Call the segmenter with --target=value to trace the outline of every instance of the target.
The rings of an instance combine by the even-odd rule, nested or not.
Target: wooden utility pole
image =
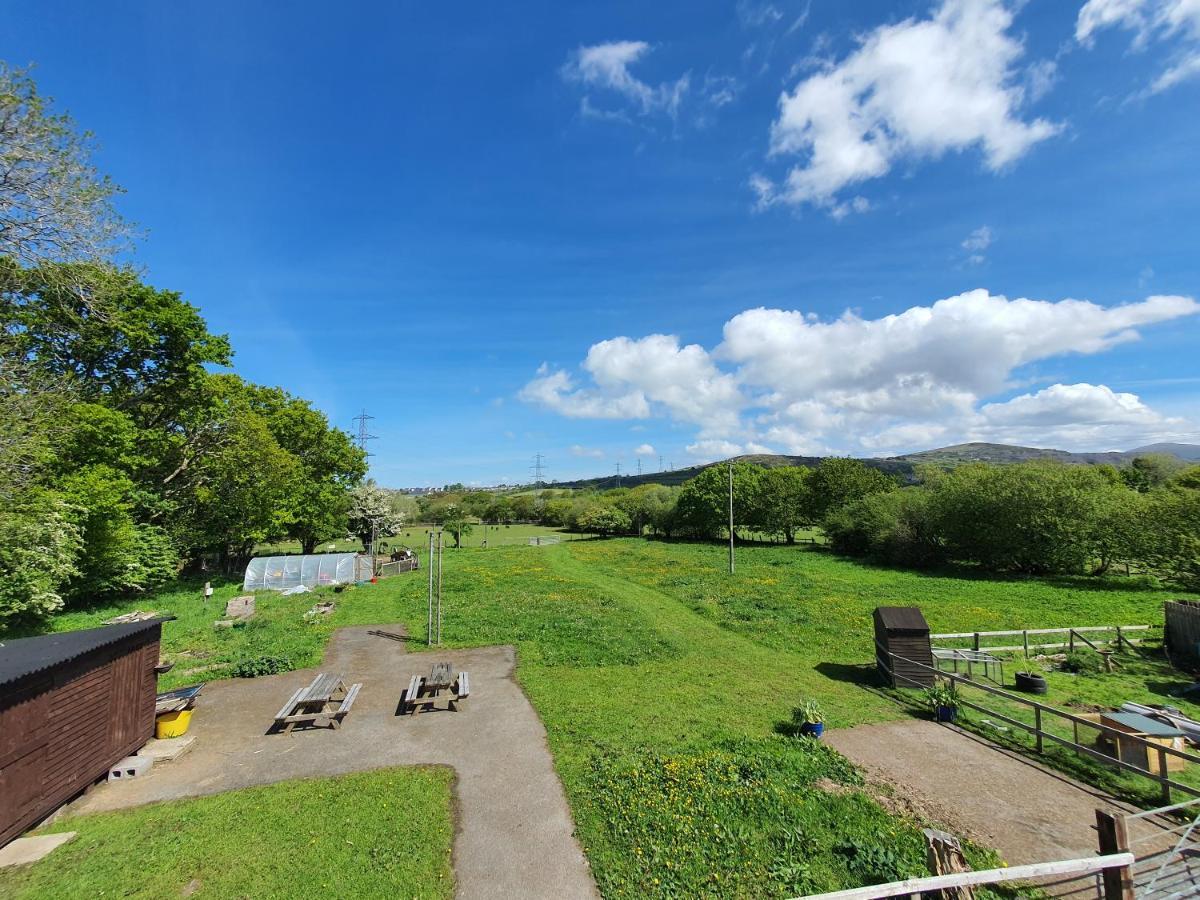
[[[733,503],[734,497],[733,463],[731,461],[728,466],[729,484],[729,573],[734,575],[735,569],[734,538],[734,507]]]

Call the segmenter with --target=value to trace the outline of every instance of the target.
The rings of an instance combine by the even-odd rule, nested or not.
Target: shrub
[[[866,496],[830,513],[825,522],[825,530],[835,550],[852,555],[872,556],[882,562],[922,568],[938,564],[944,560],[943,546],[932,519],[929,491],[919,488],[908,488],[900,490]]]
[[[238,662],[231,671],[232,677],[245,678],[251,678],[290,671],[293,667],[290,660],[285,657],[263,655],[244,659]]]

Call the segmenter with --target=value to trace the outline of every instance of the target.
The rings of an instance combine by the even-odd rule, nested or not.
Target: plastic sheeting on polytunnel
[[[330,554],[275,556],[253,558],[247,566],[244,577],[243,590],[285,590],[298,586],[313,588],[330,585],[368,581],[374,575],[374,561],[372,556],[353,553],[334,553]]]

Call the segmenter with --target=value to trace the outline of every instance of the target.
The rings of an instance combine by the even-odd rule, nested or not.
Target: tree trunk
[[[791,545],[795,545],[795,533],[793,529],[789,528],[785,530],[786,544]]]
[[[301,540],[302,546],[302,553],[306,555],[311,555],[315,552],[317,541],[316,537],[306,537]]]

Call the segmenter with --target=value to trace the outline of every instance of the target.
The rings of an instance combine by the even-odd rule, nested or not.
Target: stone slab
[[[31,864],[44,858],[60,846],[74,839],[78,833],[72,831],[45,835],[31,836],[19,838],[0,849],[0,867],[6,867]]]
[[[154,765],[175,760],[191,749],[195,742],[197,736],[190,734],[186,734],[177,738],[163,739],[152,739],[138,752],[139,756],[149,757]]]

